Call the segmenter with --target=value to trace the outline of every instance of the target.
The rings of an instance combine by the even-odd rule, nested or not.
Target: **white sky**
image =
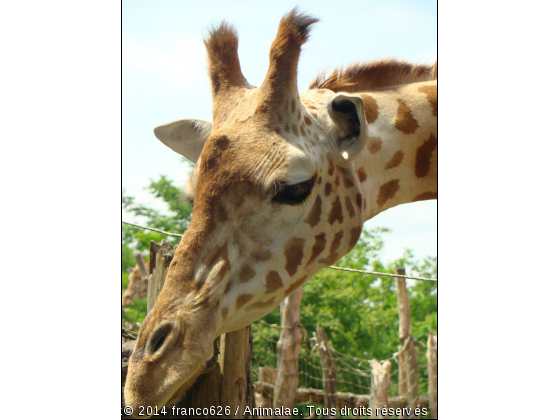
[[[437,58],[437,2],[432,0],[418,1],[347,1],[342,8],[339,1],[278,1],[265,3],[261,1],[212,1],[200,2],[175,0],[170,1],[123,0],[122,71],[122,182],[127,194],[135,197],[144,204],[155,204],[145,189],[151,179],[166,175],[182,188],[188,177],[186,166],[175,153],[159,142],[153,135],[153,128],[160,124],[183,118],[211,119],[211,100],[209,80],[206,73],[206,56],[202,40],[208,27],[224,19],[236,26],[240,37],[239,54],[243,73],[251,84],[259,86],[267,70],[270,44],[274,38],[280,18],[296,5],[321,20],[313,29],[310,40],[305,46],[299,64],[299,89],[303,92],[320,70],[353,62],[391,56],[416,62],[431,63]],[[385,237],[385,248],[381,258],[386,261],[400,257],[404,248],[412,248],[417,258],[437,254],[437,204],[434,200],[400,206],[382,213],[366,223],[368,227],[381,226],[390,228],[393,232]],[[125,220],[132,220],[127,214]]]

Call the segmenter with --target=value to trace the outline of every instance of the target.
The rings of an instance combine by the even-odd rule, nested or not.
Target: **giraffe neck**
[[[363,151],[353,164],[365,199],[364,214],[366,220],[392,207],[411,202],[437,198],[437,81],[404,85],[373,92],[360,93],[364,100],[368,125],[368,139]]]

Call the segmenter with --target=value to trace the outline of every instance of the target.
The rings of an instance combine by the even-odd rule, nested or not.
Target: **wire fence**
[[[391,402],[390,407],[386,407],[388,413],[396,414],[401,418],[429,418],[427,408],[422,411],[421,407],[427,407],[428,380],[428,363],[414,347],[414,342],[423,343],[410,337],[411,344],[406,341],[403,348],[409,345],[413,350],[408,352],[400,351],[407,357],[403,359],[398,351],[388,359],[378,361],[382,364],[387,361],[392,361],[392,369],[388,375],[387,394]],[[371,400],[373,371],[372,360],[363,359],[340,352],[329,345],[336,367],[336,389],[338,397],[352,402],[354,408],[368,408]],[[318,352],[317,339],[309,334],[301,324],[293,326],[302,330],[301,346],[298,356],[298,397],[294,406],[304,408],[310,404],[317,406],[316,391],[321,391],[320,395],[324,396],[323,368]],[[254,323],[252,330],[254,346],[267,349],[259,354],[265,354],[264,359],[253,352],[253,368],[255,372],[260,368],[274,368],[287,361],[276,350],[282,329],[289,328],[267,323],[261,320]],[[403,385],[398,382],[414,383],[415,390],[406,391],[406,397],[401,394]],[[415,362],[413,371],[406,371],[406,366],[413,356]],[[367,418],[367,415],[361,416],[352,414],[350,418]],[[306,402],[302,398],[306,393],[310,396]],[[399,373],[401,369],[406,373],[399,379]],[[305,418],[321,418],[322,416],[313,415]],[[409,392],[415,394],[417,398],[410,398]],[[416,408],[419,415],[414,414]],[[346,417],[339,412],[339,416]]]
[[[428,278],[403,275],[381,272],[362,270],[340,267],[332,266],[328,266],[328,268],[336,270],[365,274],[372,275],[391,277],[396,278],[401,278],[415,280],[437,282],[437,279]],[[143,226],[123,221],[120,222],[123,224],[129,225],[134,227],[152,231],[174,237],[182,237],[182,235],[180,234],[168,232],[161,230]]]

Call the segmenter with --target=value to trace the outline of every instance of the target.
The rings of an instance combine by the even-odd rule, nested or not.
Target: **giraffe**
[[[360,236],[364,221],[394,206],[437,197],[437,66],[417,66],[391,59],[341,68],[328,77],[322,74],[312,84],[310,90],[300,95],[297,90],[297,68],[300,52],[316,19],[294,9],[282,18],[270,50],[268,71],[260,88],[252,87],[242,74],[237,52],[238,38],[235,29],[225,22],[211,29],[204,42],[207,50],[213,102],[212,121],[182,120],[156,127],[153,132],[160,141],[196,164],[184,192],[193,205],[192,220],[177,249],[158,299],[143,323],[130,361],[125,390],[126,404],[132,407],[172,405],[190,387],[213,354],[213,340],[221,334],[242,328],[271,311],[284,299],[322,268],[334,263],[353,248]]]
[[[142,278],[139,266],[137,265],[133,268],[126,269],[129,273],[129,283],[122,297],[122,307],[126,307],[130,305],[133,301],[141,299],[147,296],[148,284],[146,280]]]

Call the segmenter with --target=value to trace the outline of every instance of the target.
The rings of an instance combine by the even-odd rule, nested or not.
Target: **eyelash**
[[[295,205],[299,205],[304,203],[311,193],[313,189],[315,182],[315,177],[309,180],[298,184],[290,185],[279,185],[278,188],[279,190],[273,195],[272,201],[280,204]]]

